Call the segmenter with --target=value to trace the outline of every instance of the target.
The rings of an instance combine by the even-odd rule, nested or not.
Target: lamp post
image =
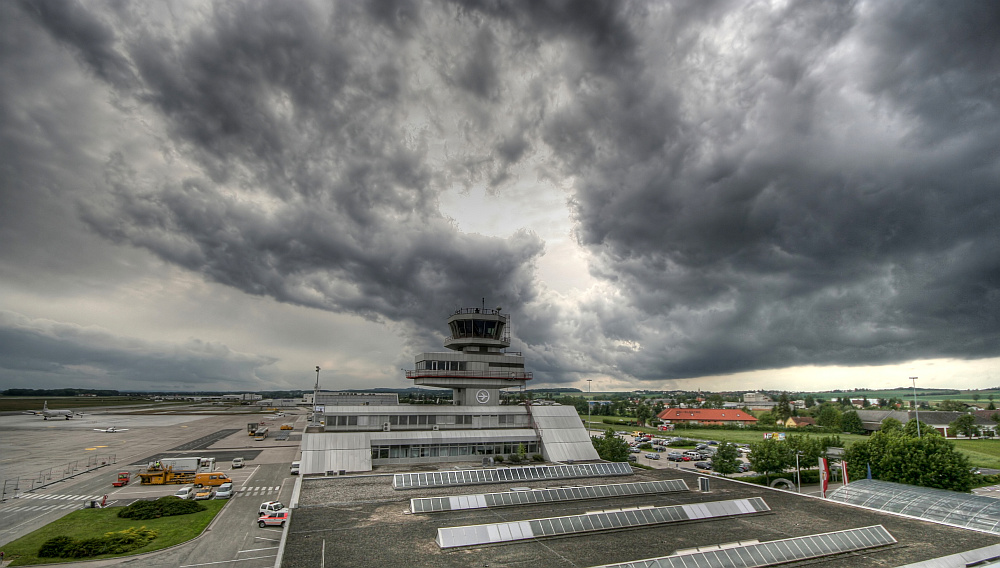
[[[591,394],[592,392],[592,379],[587,379],[588,385],[588,415],[587,430],[589,436],[589,431],[591,427],[591,408],[593,403]]]
[[[909,377],[912,382],[913,386],[914,406],[916,414],[917,426],[918,438],[922,437],[921,436],[920,430],[919,411],[919,407],[915,390],[915,382],[918,377]]]
[[[318,399],[319,383],[320,367],[316,365],[316,381],[314,389],[313,408],[313,426],[320,424],[317,415],[317,407]]]

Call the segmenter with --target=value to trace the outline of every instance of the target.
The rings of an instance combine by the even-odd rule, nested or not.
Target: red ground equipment
[[[128,484],[130,479],[130,472],[119,472],[118,475],[117,480],[112,483],[113,487],[120,487],[124,486]]]

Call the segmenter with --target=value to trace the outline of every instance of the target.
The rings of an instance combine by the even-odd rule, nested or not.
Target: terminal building
[[[413,369],[405,372],[416,386],[452,389],[452,405],[357,404],[315,405],[315,413],[322,418],[323,425],[308,428],[302,439],[301,473],[305,475],[371,471],[376,465],[469,461],[481,462],[486,458],[515,454],[540,455],[546,462],[569,462],[599,460],[598,456],[574,406],[535,406],[528,404],[501,405],[501,392],[507,389],[523,389],[532,377],[521,354],[507,351],[510,346],[509,316],[497,309],[463,308],[450,315],[447,320],[450,333],[443,345],[451,351],[419,353]]]

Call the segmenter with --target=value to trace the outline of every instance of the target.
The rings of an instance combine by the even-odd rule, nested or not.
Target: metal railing
[[[501,370],[479,371],[439,370],[406,370],[406,378],[412,379],[417,378],[481,378],[496,379],[519,380],[530,380],[533,376],[532,372],[522,371],[509,371]]]
[[[106,465],[116,463],[116,454],[105,456],[88,456],[86,460],[74,460],[61,465],[43,469],[36,474],[29,476],[20,476],[13,479],[4,480],[0,489],[0,502],[12,498],[19,498],[21,494],[85,473]]]

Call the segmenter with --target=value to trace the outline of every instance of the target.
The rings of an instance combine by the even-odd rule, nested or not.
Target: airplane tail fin
[[[47,405],[47,399],[43,404],[43,410],[48,410]]]

